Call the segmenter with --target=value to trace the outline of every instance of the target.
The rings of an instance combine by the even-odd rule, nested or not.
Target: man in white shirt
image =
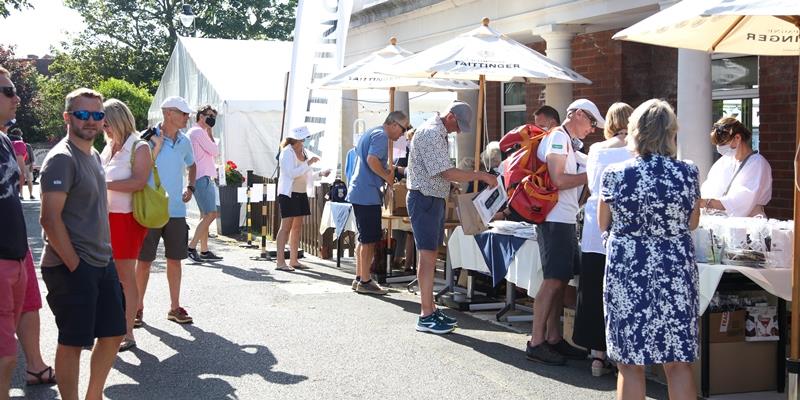
[[[576,227],[578,208],[579,189],[588,182],[586,172],[579,172],[579,156],[575,153],[582,145],[581,141],[598,127],[602,128],[605,121],[596,106],[590,100],[580,99],[570,104],[567,110],[567,116],[563,124],[555,128],[540,142],[537,152],[538,159],[546,162],[551,180],[559,190],[557,204],[546,217],[546,221],[538,226],[538,238],[544,279],[535,300],[531,339],[526,348],[526,358],[548,365],[562,365],[566,363],[566,358],[579,359],[585,358],[586,353],[568,344],[563,338],[560,328],[560,318],[563,313],[563,296],[567,285],[578,269],[579,249],[577,244]]]

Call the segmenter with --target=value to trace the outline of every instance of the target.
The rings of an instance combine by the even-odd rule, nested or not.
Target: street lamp
[[[194,30],[189,28],[194,26],[193,25],[196,16],[192,10],[191,5],[187,4],[183,4],[181,13],[179,15],[179,19],[182,24],[188,33]]]

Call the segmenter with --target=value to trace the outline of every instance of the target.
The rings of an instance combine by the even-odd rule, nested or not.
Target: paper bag
[[[474,235],[488,229],[488,225],[484,224],[478,212],[473,203],[476,193],[469,193],[465,194],[461,194],[456,196],[458,214],[461,224],[463,232],[467,235]]]

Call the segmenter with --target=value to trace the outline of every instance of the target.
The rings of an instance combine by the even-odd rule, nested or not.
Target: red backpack
[[[537,224],[545,221],[546,217],[558,202],[558,190],[551,180],[548,172],[546,163],[539,160],[537,154],[538,147],[541,141],[549,133],[532,124],[526,124],[518,127],[508,132],[500,141],[500,149],[504,154],[516,146],[520,147],[503,161],[504,172],[503,177],[509,199],[509,207],[518,219]]]

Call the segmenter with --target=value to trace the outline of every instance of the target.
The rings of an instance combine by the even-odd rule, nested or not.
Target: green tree
[[[137,130],[144,130],[148,124],[148,111],[153,99],[146,89],[138,87],[126,81],[114,78],[109,78],[98,85],[97,90],[107,99],[115,98],[125,103],[131,111],[135,119]]]
[[[0,17],[5,18],[9,16],[12,8],[20,11],[26,8],[32,8],[31,4],[26,0],[0,0]]]
[[[65,49],[74,61],[91,69],[99,76],[120,78],[154,92],[179,34],[189,34],[177,19],[184,1],[170,0],[66,0],[65,4],[79,12],[85,20],[87,28]],[[256,0],[236,1],[208,0],[191,5],[196,16],[194,24],[196,36],[235,39],[269,39],[290,40],[294,27],[294,16],[297,0]]]
[[[41,130],[39,125],[39,121],[34,110],[39,106],[40,102],[38,95],[38,74],[32,61],[15,59],[14,48],[6,48],[0,45],[0,65],[3,65],[11,74],[11,79],[14,83],[21,101],[16,113],[16,124],[24,133],[26,141],[33,142],[40,142],[45,140],[45,136]]]

